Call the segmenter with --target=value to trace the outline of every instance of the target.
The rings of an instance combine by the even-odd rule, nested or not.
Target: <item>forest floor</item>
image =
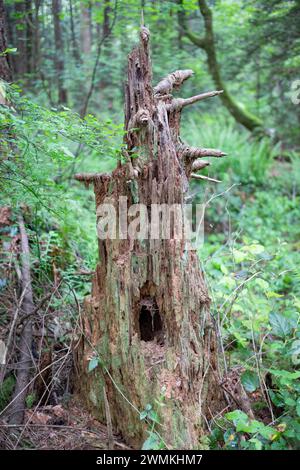
[[[55,450],[94,450],[99,449],[104,450],[109,448],[107,427],[94,418],[77,399],[73,399],[66,405],[47,405],[26,411],[24,424],[21,426],[10,426],[0,421],[0,448],[8,449]],[[114,439],[113,446],[116,451],[118,449],[123,450],[130,449],[118,435],[114,435]]]
[[[236,411],[237,404],[209,431],[209,448],[226,449],[238,448],[275,449],[300,448],[298,367],[299,341],[299,268],[300,262],[299,239],[299,197],[297,186],[300,176],[300,166],[275,160],[261,183],[245,182],[232,186],[235,175],[220,188],[220,194],[207,209],[205,224],[205,242],[199,253],[210,289],[212,313],[219,323],[220,335],[220,362],[230,371],[237,371],[249,398],[255,419],[250,424],[242,408]],[[59,224],[41,222],[37,229],[28,217],[27,227],[32,253],[32,275],[37,306],[51,291],[52,294],[36,313],[34,320],[34,356],[38,374],[46,366],[51,374],[43,379],[53,392],[42,407],[40,400],[46,389],[36,381],[29,391],[26,401],[26,413],[24,425],[16,427],[7,425],[2,414],[11,399],[15,381],[12,371],[16,363],[17,348],[12,348],[4,382],[0,390],[0,449],[108,449],[108,433],[106,425],[94,419],[73,392],[69,379],[74,368],[70,345],[79,338],[77,328],[84,296],[90,292],[90,275],[80,275],[92,272],[97,255],[94,255],[94,241],[86,240],[76,234],[77,221],[68,232],[69,245],[63,244],[64,234]],[[17,284],[19,243],[18,227],[7,206],[0,214],[0,258],[2,262],[0,276],[0,338],[7,342],[15,310],[18,306],[18,291]],[[86,204],[85,217],[93,210],[93,199],[88,192],[73,186],[72,198]],[[114,449],[129,449],[120,436],[114,435]],[[207,194],[195,184],[192,189],[207,198],[216,191],[213,187]],[[22,326],[18,322],[14,337],[15,343]],[[56,369],[55,365],[64,363],[64,367]]]

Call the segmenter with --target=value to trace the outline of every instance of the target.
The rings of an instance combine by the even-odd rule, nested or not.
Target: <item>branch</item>
[[[197,160],[193,162],[192,167],[192,171],[198,171],[210,165],[210,162],[202,160]]]
[[[97,74],[98,64],[99,64],[102,47],[104,43],[111,33],[114,27],[116,21],[118,6],[118,0],[115,0],[115,2],[112,22],[108,29],[106,33],[103,34],[101,39],[99,42],[97,47],[96,58],[94,65],[89,89],[81,110],[80,111],[80,117],[83,118],[86,114],[91,97],[95,88]]]
[[[214,157],[218,157],[218,158],[226,156],[227,154],[221,151],[222,150],[207,148],[203,148],[184,146],[184,147],[180,149],[182,150],[182,155],[185,159],[186,157],[190,158],[194,158],[209,157],[209,156]]]
[[[222,91],[224,90],[221,90],[217,91],[213,91],[200,94],[186,99],[182,98],[173,99],[170,105],[167,106],[167,110],[173,111],[176,110],[180,110],[184,107],[195,103],[199,101],[219,95],[224,92]]]
[[[75,179],[78,181],[86,183],[92,183],[96,180],[102,179],[104,177],[108,178],[112,177],[108,174],[106,173],[80,173],[74,175],[74,179]]]
[[[191,173],[191,178],[204,180],[216,183],[221,183],[221,181],[216,179],[211,178],[203,175],[199,175],[194,173]]]
[[[238,122],[252,132],[257,128],[263,128],[263,124],[261,120],[244,109],[236,102],[227,89],[223,81],[217,55],[214,32],[213,25],[213,14],[207,0],[198,0],[199,9],[204,21],[205,34],[203,38],[198,38],[188,29],[187,24],[186,17],[182,0],[176,0],[180,6],[178,14],[178,21],[181,28],[190,41],[201,49],[205,50],[206,54],[208,68],[216,87],[224,90],[221,99],[224,105],[234,118]]]
[[[205,49],[206,43],[206,38],[205,36],[201,37],[198,36],[191,31],[187,24],[187,21],[183,5],[183,1],[181,0],[177,0],[178,5],[181,7],[178,12],[178,23],[180,28],[188,38],[193,44],[200,48]]]
[[[154,91],[155,95],[160,94],[162,95],[170,93],[174,87],[179,88],[184,81],[192,76],[194,72],[189,69],[185,69],[187,70],[178,70],[168,75],[162,80],[154,87]]]

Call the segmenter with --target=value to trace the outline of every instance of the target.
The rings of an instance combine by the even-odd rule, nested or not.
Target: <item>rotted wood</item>
[[[83,320],[84,335],[78,355],[78,367],[80,371],[79,390],[96,416],[106,421],[106,408],[102,390],[104,386],[110,407],[112,426],[131,444],[139,447],[147,436],[147,425],[138,415],[149,403],[158,412],[160,424],[155,427],[160,437],[168,448],[196,448],[208,422],[221,410],[224,404],[222,390],[219,386],[218,348],[213,319],[210,314],[210,299],[196,250],[189,250],[189,240],[163,239],[99,239],[99,260],[93,280],[91,296],[86,299]],[[146,205],[150,212],[151,204],[176,204],[183,208],[192,172],[206,167],[209,162],[195,160],[203,156],[224,156],[222,151],[211,149],[199,149],[182,145],[180,137],[180,118],[182,107],[200,100],[192,97],[189,103],[172,99],[172,91],[192,75],[192,70],[176,71],[168,75],[153,88],[149,46],[150,32],[143,26],[140,32],[140,45],[133,50],[128,58],[128,77],[125,89],[125,163],[120,165],[110,175],[76,175],[77,180],[94,184],[97,210],[105,202],[113,204],[120,221],[119,197],[127,197],[128,205],[139,203]],[[88,362],[97,353],[103,365],[88,373]],[[163,396],[164,407],[157,407],[156,400]],[[209,96],[215,96],[220,92],[212,92]]]
[[[227,154],[221,150],[208,148],[201,148],[185,146],[179,146],[179,152],[182,152],[182,157],[185,158],[194,158],[209,157],[216,157],[220,158],[226,156]]]
[[[210,162],[201,160],[197,160],[192,163],[192,169],[193,171],[197,171],[201,170],[206,167],[210,165]]]

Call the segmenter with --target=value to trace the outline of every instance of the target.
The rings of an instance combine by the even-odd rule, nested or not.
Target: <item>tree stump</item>
[[[117,237],[99,240],[99,260],[93,280],[91,296],[86,299],[82,322],[83,335],[78,356],[79,381],[78,388],[95,415],[106,422],[108,401],[113,430],[120,432],[128,442],[137,447],[148,437],[147,430],[154,432],[167,448],[191,449],[197,447],[208,423],[223,406],[222,392],[219,386],[218,355],[215,327],[210,314],[210,300],[196,251],[190,249],[186,239],[134,239]],[[183,144],[179,137],[180,115],[184,106],[221,93],[216,91],[186,99],[173,98],[171,92],[193,74],[191,70],[174,71],[153,88],[149,46],[149,31],[143,26],[140,32],[140,44],[130,53],[128,61],[128,79],[125,92],[125,139],[124,161],[110,174],[82,174],[74,176],[77,180],[94,184],[97,211],[102,204],[109,203],[114,206],[117,216],[124,217],[119,205],[120,197],[127,198],[128,205],[139,203],[145,204],[149,213],[151,204],[184,205],[189,179],[209,163],[199,159],[204,156],[221,157],[226,154],[218,150],[193,148]],[[88,372],[90,361],[96,355],[99,359],[99,366]],[[158,416],[158,424],[156,414],[140,415],[143,410],[150,410],[149,404]]]

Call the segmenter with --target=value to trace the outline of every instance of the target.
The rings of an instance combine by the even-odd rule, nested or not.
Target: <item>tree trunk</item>
[[[15,41],[14,45],[17,49],[17,54],[12,57],[13,70],[15,75],[19,78],[23,78],[27,71],[27,66],[28,62],[26,40],[26,6],[24,1],[20,1],[15,3],[14,8],[14,12],[16,16],[15,31],[16,43]]]
[[[9,61],[8,55],[3,53],[7,48],[7,41],[6,37],[7,37],[5,13],[3,0],[0,0],[0,79],[4,80],[8,82],[12,81],[12,76]],[[0,103],[3,104],[1,101],[1,95],[0,98]]]
[[[55,66],[57,73],[58,100],[58,104],[67,104],[67,91],[64,85],[64,58],[63,43],[60,17],[61,13],[61,0],[52,0],[52,11],[54,23],[54,29],[55,51]]]
[[[92,37],[91,24],[91,5],[89,4],[88,6],[82,5],[81,8],[81,21],[80,25],[81,43],[81,47],[84,58],[85,61],[87,57],[91,52]]]
[[[32,33],[33,37],[32,52],[33,50],[32,59],[32,70],[36,75],[39,74],[40,70],[40,62],[41,56],[40,58],[41,53],[40,48],[40,27],[39,12],[41,4],[41,0],[34,0],[33,24],[33,31]]]
[[[169,448],[194,448],[205,431],[206,425],[223,406],[223,397],[218,384],[219,379],[216,335],[210,311],[210,300],[196,250],[189,249],[189,240],[182,238],[150,239],[146,237],[139,240],[133,239],[130,235],[125,238],[99,239],[100,260],[93,280],[91,296],[86,299],[82,327],[83,335],[78,358],[80,393],[87,401],[96,416],[105,421],[105,399],[103,392],[105,386],[113,427],[133,445],[140,446],[147,435],[147,429],[152,431],[151,437],[162,442]],[[77,180],[94,184],[98,219],[103,202],[112,204],[122,224],[128,220],[119,206],[121,196],[127,198],[128,206],[137,203],[144,204],[152,222],[152,208],[154,204],[177,205],[182,210],[192,169],[198,171],[201,167],[196,159],[203,156],[224,156],[222,152],[211,149],[195,149],[182,144],[179,135],[180,113],[183,107],[201,99],[218,94],[214,92],[185,100],[172,98],[171,92],[193,73],[189,70],[177,71],[169,75],[153,89],[151,83],[152,76],[148,45],[150,32],[142,26],[140,36],[140,45],[129,55],[125,105],[125,163],[119,164],[112,174],[76,175]],[[155,424],[156,417],[146,405],[158,414],[160,424]],[[91,357],[98,366],[88,373],[91,368]],[[165,406],[158,405],[159,400],[163,400]]]
[[[80,55],[79,48],[76,37],[74,19],[73,0],[69,0],[69,8],[70,28],[71,34],[72,50],[73,56],[77,65],[81,64],[81,59]]]
[[[26,69],[27,73],[31,73],[34,69],[34,65],[33,60],[34,62],[33,51],[33,33],[34,35],[33,26],[33,16],[32,1],[30,0],[25,0],[25,11],[26,33],[26,60],[27,58]]]
[[[215,85],[219,89],[224,91],[220,97],[224,105],[236,121],[252,132],[257,129],[263,129],[263,122],[257,117],[242,108],[234,99],[229,92],[222,78],[220,67],[217,58],[213,25],[213,18],[211,9],[208,6],[206,0],[198,0],[199,8],[200,12],[204,19],[205,33],[204,37],[198,37],[193,32],[188,29],[185,19],[185,14],[183,8],[183,0],[177,0],[181,8],[178,14],[179,22],[183,30],[192,43],[204,50],[206,53],[208,68]]]

